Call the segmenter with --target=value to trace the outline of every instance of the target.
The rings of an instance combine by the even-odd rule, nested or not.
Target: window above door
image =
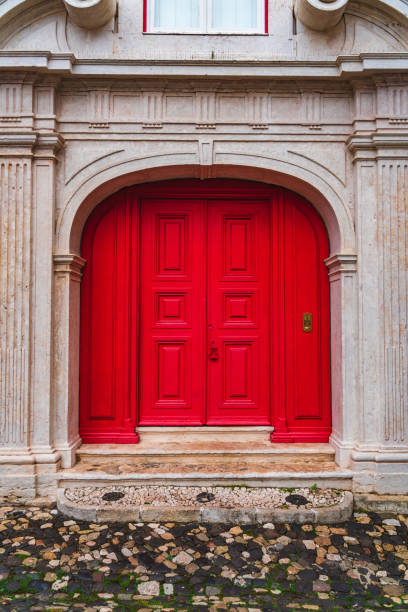
[[[268,0],[144,0],[144,33],[187,34],[264,34],[268,32]]]

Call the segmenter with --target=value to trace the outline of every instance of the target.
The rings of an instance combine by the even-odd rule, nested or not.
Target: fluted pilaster
[[[384,407],[383,428],[384,442],[390,446],[408,444],[408,363],[407,359],[408,341],[408,165],[408,159],[379,160],[379,172],[378,225],[380,272],[380,307],[383,314],[384,343],[382,365],[384,381]]]
[[[0,314],[0,340],[1,350],[0,373],[0,445],[10,449],[28,446],[28,427],[30,392],[30,319],[31,263],[32,204],[31,187],[31,160],[29,156],[18,158],[0,157],[0,257],[1,261],[0,276],[1,307]]]

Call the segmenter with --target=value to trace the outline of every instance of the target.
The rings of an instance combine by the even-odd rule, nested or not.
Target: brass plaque
[[[303,316],[303,330],[305,333],[309,333],[312,331],[313,327],[313,318],[311,313],[304,313]]]

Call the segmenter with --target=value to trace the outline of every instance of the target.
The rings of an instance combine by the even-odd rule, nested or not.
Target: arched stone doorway
[[[57,229],[55,264],[56,275],[55,296],[57,307],[55,325],[55,393],[56,405],[55,418],[56,446],[62,457],[62,466],[69,467],[75,461],[75,450],[81,442],[79,434],[79,352],[80,289],[81,271],[84,262],[80,255],[80,244],[84,227],[92,210],[109,195],[128,185],[167,179],[210,177],[250,179],[266,185],[271,184],[291,189],[308,200],[322,217],[330,239],[330,257],[326,260],[331,285],[330,306],[331,311],[332,391],[332,434],[330,440],[336,451],[336,460],[342,466],[348,465],[358,426],[358,415],[355,409],[346,410],[346,396],[348,401],[347,408],[356,405],[355,378],[352,368],[345,368],[346,354],[348,363],[357,364],[355,333],[356,325],[354,303],[356,292],[355,279],[356,265],[354,232],[350,214],[335,186],[305,168],[296,168],[274,160],[247,160],[249,165],[245,166],[233,164],[243,159],[236,160],[231,156],[231,164],[214,166],[204,169],[199,166],[180,166],[156,167],[154,160],[148,160],[149,168],[139,168],[140,161],[130,162],[126,167],[110,168],[85,182],[72,195],[63,208]]]

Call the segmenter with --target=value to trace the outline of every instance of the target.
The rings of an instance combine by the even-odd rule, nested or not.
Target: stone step
[[[296,487],[316,485],[323,488],[351,489],[352,472],[338,468],[333,461],[289,461],[271,462],[268,457],[259,458],[255,456],[228,457],[201,455],[188,462],[184,461],[169,460],[161,456],[159,461],[154,457],[130,457],[116,456],[94,457],[95,461],[81,459],[73,468],[64,470],[59,473],[59,487],[86,486],[105,486],[109,484],[180,484],[192,486],[197,484],[220,485],[275,486]]]
[[[162,443],[171,441],[176,442],[182,441],[201,440],[240,441],[269,441],[270,435],[275,429],[271,426],[197,426],[193,427],[179,426],[164,426],[160,427],[150,426],[137,427],[141,441]]]
[[[136,464],[145,457],[162,462],[165,456],[166,462],[190,462],[201,457],[204,462],[210,462],[227,459],[267,459],[269,463],[325,462],[334,460],[334,449],[328,444],[272,444],[268,439],[254,440],[242,439],[234,440],[230,439],[224,440],[207,438],[199,435],[195,440],[187,438],[176,440],[172,439],[159,441],[154,437],[142,437],[139,444],[131,445],[108,444],[98,445],[84,444],[77,450],[77,457],[84,463],[92,462],[98,464],[105,462],[107,457],[115,461],[129,461]]]

